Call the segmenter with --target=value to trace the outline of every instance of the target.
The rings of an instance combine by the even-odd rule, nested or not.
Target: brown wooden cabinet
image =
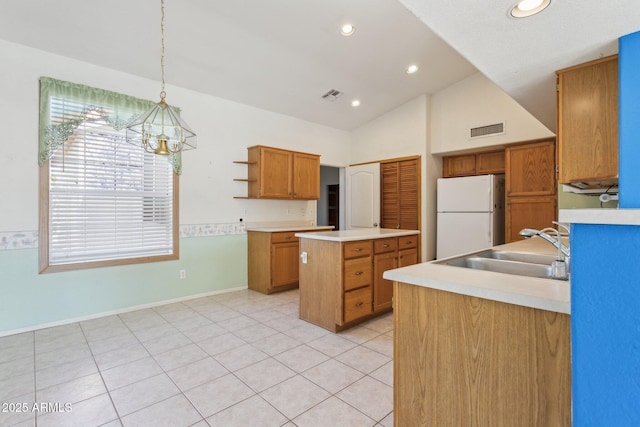
[[[394,423],[399,426],[571,426],[571,382],[570,315],[484,299],[402,283],[396,283],[394,309]]]
[[[307,264],[300,263],[300,318],[335,332],[345,329],[374,316],[390,310],[392,305],[393,291],[392,283],[381,276],[384,271],[407,265],[417,263],[417,243],[420,235],[390,237],[344,242],[330,241],[302,238],[300,250],[307,253]]]
[[[418,236],[402,236],[404,237],[380,239],[374,241],[374,247],[373,270],[374,274],[373,283],[373,311],[376,312],[388,309],[392,307],[393,295],[393,282],[383,278],[384,271],[406,266],[416,264],[418,259],[417,246]]]
[[[617,183],[618,171],[618,59],[616,55],[557,71],[558,127],[557,135],[558,141],[559,182],[585,188],[607,187]]]
[[[279,232],[269,232],[247,231],[248,247],[248,287],[253,290],[267,294],[297,287],[299,282],[299,239],[295,236],[295,232],[306,231],[302,229],[297,231]]]
[[[505,153],[503,149],[497,151],[483,152],[460,155],[443,157],[443,178],[479,175],[492,174],[500,174],[505,172]]]
[[[544,141],[506,147],[506,172],[505,177],[506,201],[505,224],[505,242],[510,242],[523,239],[518,232],[523,228],[533,228],[540,229],[552,226],[557,217],[557,204],[555,170],[555,141]]]
[[[420,200],[419,196],[420,164],[419,158],[394,162],[381,163],[381,228],[419,230]]]
[[[285,199],[318,200],[320,196],[320,156],[313,154],[296,152],[277,148],[262,146],[248,147],[248,161],[235,162],[248,165],[248,179],[236,179],[236,181],[248,181],[248,198]]]

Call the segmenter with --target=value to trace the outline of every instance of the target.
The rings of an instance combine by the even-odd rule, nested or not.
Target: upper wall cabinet
[[[601,188],[616,184],[618,175],[618,64],[617,55],[557,71],[558,87],[558,144],[559,182],[573,185],[580,188]]]
[[[235,163],[248,164],[248,179],[236,179],[236,181],[248,181],[248,198],[317,200],[320,196],[320,155],[297,152],[264,146],[254,146],[248,148],[248,161],[240,161]]]
[[[485,152],[443,157],[443,178],[490,174],[499,174],[505,172],[505,153],[503,149],[497,151]]]

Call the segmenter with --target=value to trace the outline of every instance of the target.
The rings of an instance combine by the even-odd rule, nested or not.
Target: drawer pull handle
[[[412,241],[407,241],[406,243],[407,245],[412,244]]]
[[[390,246],[387,244],[383,244],[383,248],[387,248]]]
[[[362,248],[358,247],[356,248],[354,248],[353,251],[358,252],[362,251]]]
[[[359,302],[354,305],[357,307],[361,307],[363,304],[363,302]]]
[[[363,273],[363,271],[358,271],[354,273],[356,276],[362,275]]]

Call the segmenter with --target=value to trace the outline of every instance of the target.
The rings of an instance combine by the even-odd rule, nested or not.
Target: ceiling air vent
[[[342,95],[342,92],[339,91],[334,89],[332,89],[330,90],[321,97],[329,101],[333,101]]]
[[[505,122],[500,122],[502,123],[498,123],[484,126],[476,127],[470,129],[470,139],[480,138],[481,137],[492,136],[496,135],[505,134]]]

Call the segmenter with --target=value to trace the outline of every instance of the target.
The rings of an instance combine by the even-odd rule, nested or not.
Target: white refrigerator
[[[504,175],[483,175],[476,176],[453,178],[442,178],[437,180],[437,240],[436,257],[439,259],[484,249],[504,243]]]

